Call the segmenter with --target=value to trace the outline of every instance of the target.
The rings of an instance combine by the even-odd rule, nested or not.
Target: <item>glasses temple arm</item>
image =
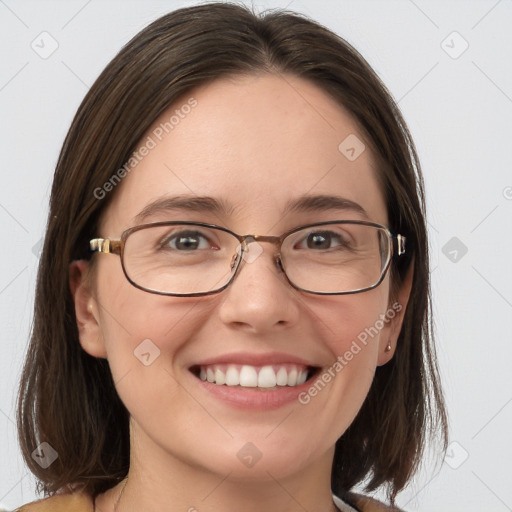
[[[101,238],[90,239],[89,245],[90,251],[93,252],[120,254],[122,242],[118,240],[113,240]]]
[[[394,237],[396,241],[396,252],[397,256],[401,256],[405,254],[406,250],[406,239],[407,238],[402,235],[399,234]]]

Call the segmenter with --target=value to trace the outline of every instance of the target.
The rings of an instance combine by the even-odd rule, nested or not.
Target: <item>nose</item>
[[[257,333],[262,333],[271,329],[291,327],[299,320],[299,304],[297,296],[298,292],[288,282],[275,253],[275,247],[252,241],[247,244],[238,272],[230,286],[223,293],[223,300],[219,307],[220,318],[224,323]]]

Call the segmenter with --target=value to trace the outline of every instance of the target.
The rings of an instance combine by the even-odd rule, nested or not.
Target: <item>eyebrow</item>
[[[224,200],[206,196],[181,195],[179,196],[168,196],[159,198],[146,205],[134,218],[135,223],[142,223],[149,217],[156,214],[176,210],[229,216],[236,210],[235,206]],[[359,214],[368,219],[368,214],[364,208],[356,202],[340,196],[330,195],[304,195],[287,203],[283,211],[283,216],[289,213],[311,212],[312,213],[334,210],[351,211]]]
[[[295,212],[319,212],[333,210],[351,211],[359,214],[369,220],[369,216],[365,209],[359,204],[349,199],[333,195],[304,195],[295,200],[289,201],[285,207],[284,214]]]
[[[144,207],[134,218],[135,223],[142,223],[149,216],[174,210],[188,211],[193,212],[218,214],[219,215],[228,215],[232,213],[235,208],[224,201],[208,196],[182,195],[178,196],[168,196],[156,199]]]

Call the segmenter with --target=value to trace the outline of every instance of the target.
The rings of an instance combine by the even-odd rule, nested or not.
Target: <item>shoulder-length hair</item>
[[[413,141],[395,101],[362,56],[344,40],[303,15],[281,11],[271,11],[257,15],[244,6],[217,2],[180,9],[160,18],[139,33],[111,61],[88,92],[76,114],[62,148],[54,176],[46,234],[38,271],[33,328],[20,386],[18,410],[19,435],[25,460],[46,494],[78,486],[95,496],[114,485],[127,474],[129,463],[129,414],[118,397],[106,360],[91,357],[80,347],[73,302],[69,286],[69,262],[89,258],[88,241],[97,234],[98,221],[115,191],[100,199],[97,192],[128,159],[154,121],[176,100],[195,87],[221,77],[263,73],[292,74],[312,82],[350,112],[360,126],[378,162],[379,178],[386,202],[390,229],[407,237],[407,257],[392,267],[392,285],[396,290],[411,264],[414,272],[411,294],[393,360],[377,369],[371,389],[356,419],[336,444],[331,484],[333,492],[341,497],[357,484],[365,483],[370,492],[384,484],[392,501],[415,472],[430,433],[446,447],[447,423],[433,343],[430,316],[429,266],[422,176]],[[58,452],[58,459],[45,470],[30,456],[36,447],[45,440]]]

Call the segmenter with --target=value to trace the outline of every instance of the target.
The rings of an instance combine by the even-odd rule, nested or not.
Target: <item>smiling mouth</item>
[[[270,391],[290,387],[296,387],[303,384],[315,376],[320,371],[319,367],[306,366],[297,364],[281,364],[258,366],[234,364],[214,364],[210,365],[202,366],[197,365],[190,368],[190,370],[199,380],[222,386],[234,387],[242,389],[265,390]]]

